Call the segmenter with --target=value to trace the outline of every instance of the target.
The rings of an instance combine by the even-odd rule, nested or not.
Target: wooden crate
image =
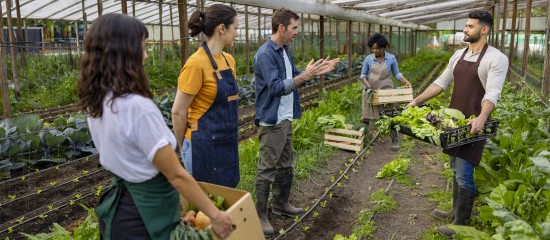
[[[384,89],[376,90],[376,91],[372,96],[370,101],[372,105],[377,105],[393,103],[398,103],[409,102],[413,100],[413,89],[411,88],[403,88],[399,89]]]
[[[221,196],[225,198],[224,204],[223,204],[226,210],[232,217],[232,221],[236,228],[225,240],[240,240],[244,239],[257,240],[265,240],[262,228],[252,196],[249,192],[218,185],[203,182],[199,182],[199,186],[204,190],[212,194],[216,197]],[[187,212],[188,202],[185,198],[180,195],[180,204],[182,211],[182,217]],[[214,240],[219,240],[219,239],[214,233]]]
[[[364,145],[364,128],[357,130],[350,130],[338,128],[332,128],[334,129],[325,130],[324,140],[324,144],[340,148],[341,149],[353,151],[359,151],[363,149]]]

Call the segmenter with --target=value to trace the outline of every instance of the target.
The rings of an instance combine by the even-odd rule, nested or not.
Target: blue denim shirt
[[[403,74],[399,72],[397,60],[395,56],[387,52],[383,52],[385,53],[385,61],[388,72],[388,75],[393,75],[398,81],[402,76],[403,78]],[[378,64],[378,63],[374,54],[371,54],[366,57],[364,61],[359,79],[360,80],[364,77],[368,77],[368,75],[370,71],[370,67],[374,64]]]
[[[259,49],[255,55],[253,64],[255,75],[256,90],[255,93],[256,126],[261,122],[269,124],[277,124],[278,110],[281,96],[287,95],[294,92],[293,111],[293,119],[301,118],[301,113],[300,102],[297,88],[294,83],[294,79],[286,79],[286,72],[283,53],[282,51],[286,51],[292,67],[292,76],[300,75],[301,71],[297,70],[288,45],[281,47],[269,38]]]

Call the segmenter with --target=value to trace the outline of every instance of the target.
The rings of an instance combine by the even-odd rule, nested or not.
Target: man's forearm
[[[482,102],[482,107],[481,112],[479,116],[479,117],[483,117],[484,119],[488,119],[490,115],[495,107],[495,106],[491,101],[487,100],[486,100]]]
[[[439,94],[443,91],[443,89],[437,85],[433,83],[428,87],[428,88],[413,100],[416,104],[417,105],[418,105],[426,101]]]

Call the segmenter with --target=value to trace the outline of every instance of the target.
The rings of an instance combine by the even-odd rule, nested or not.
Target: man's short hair
[[[478,19],[480,24],[482,25],[486,25],[487,26],[492,30],[494,24],[494,20],[492,15],[487,11],[483,10],[475,10],[471,12],[470,12],[468,16],[469,18],[474,19]]]
[[[274,12],[272,19],[272,33],[276,33],[278,29],[278,27],[281,23],[286,29],[290,23],[291,19],[299,20],[300,17],[294,12],[290,10],[285,8],[282,8]]]

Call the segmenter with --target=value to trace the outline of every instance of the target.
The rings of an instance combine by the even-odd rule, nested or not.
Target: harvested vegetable
[[[203,213],[204,212],[199,211],[196,216],[195,221],[195,226],[199,229],[204,229],[210,225],[211,223],[210,218]]]
[[[317,120],[316,124],[320,125],[324,131],[325,130],[326,130],[334,128],[339,128],[348,129],[345,123],[346,118],[342,115],[338,114],[334,114],[330,116],[322,116],[317,118]]]

